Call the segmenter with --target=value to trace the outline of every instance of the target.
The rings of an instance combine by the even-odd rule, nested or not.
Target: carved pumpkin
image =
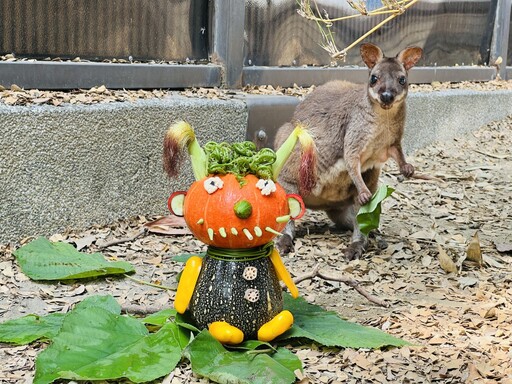
[[[286,194],[282,187],[271,180],[259,179],[251,174],[238,178],[232,174],[209,176],[193,183],[188,192],[175,193],[169,199],[169,208],[175,214],[185,217],[185,221],[192,232],[197,238],[206,244],[224,248],[251,248],[266,244],[282,231],[289,220],[301,217],[305,210],[302,200],[299,196]]]
[[[188,307],[192,319],[199,328],[208,328],[213,337],[222,343],[237,344],[248,338],[270,341],[290,328],[293,323],[293,314],[283,309],[280,279],[288,287],[293,297],[298,297],[298,291],[271,240],[279,235],[289,220],[301,217],[306,209],[300,196],[286,193],[280,185],[274,182],[298,140],[304,149],[300,172],[303,192],[313,188],[315,161],[313,139],[299,125],[276,153],[266,147],[257,152],[254,143],[206,143],[204,151],[200,146],[190,125],[181,121],[170,128],[164,141],[164,166],[169,176],[174,176],[180,159],[179,152],[186,147],[189,152],[196,181],[187,192],[174,192],[167,201],[171,213],[184,217],[188,227],[197,238],[208,245],[205,257],[192,256],[187,262],[178,286],[174,304],[178,313],[184,313]]]

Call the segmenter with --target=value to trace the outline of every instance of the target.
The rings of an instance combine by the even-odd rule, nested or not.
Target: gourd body
[[[204,258],[201,271],[189,307],[190,314],[199,328],[207,328],[210,323],[217,321],[225,321],[238,328],[244,333],[245,339],[256,339],[258,329],[265,323],[269,321],[283,309],[283,303],[282,290],[275,270],[268,256],[252,260],[244,261],[220,260],[207,256]]]

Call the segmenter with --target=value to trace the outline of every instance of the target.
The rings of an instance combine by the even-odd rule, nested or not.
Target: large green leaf
[[[326,346],[332,346],[348,348],[370,348],[374,349],[389,346],[400,346],[407,345],[410,343],[390,335],[375,328],[367,327],[341,319],[335,312],[325,310],[319,306],[308,303],[301,297],[294,299],[289,295],[285,293],[284,298],[285,302],[284,306],[294,315],[294,324],[291,329],[281,336],[279,340],[286,340],[296,338],[305,338]]]
[[[134,272],[134,268],[128,263],[123,261],[109,262],[104,259],[103,255],[99,253],[89,254],[78,252],[71,244],[60,242],[53,243],[43,237],[41,237],[19,248],[14,253],[24,273],[33,280],[61,280],[87,278],[98,276],[129,273]]]
[[[58,333],[62,325],[64,318],[66,315],[62,313],[56,313],[45,316],[40,316],[32,314],[14,320],[10,320],[0,324],[0,341],[22,345],[27,344],[39,339],[53,339]],[[112,296],[108,295],[106,296],[92,296],[85,299],[81,302],[77,304],[74,310],[78,310],[90,307],[101,307],[115,314],[120,314],[121,308]]]
[[[174,323],[167,323],[156,333],[150,335],[141,321],[134,318],[118,315],[100,307],[86,307],[71,312],[65,317],[60,332],[54,339],[52,344],[37,357],[34,384],[50,383],[56,379],[91,380],[101,380],[127,378],[134,382],[143,382],[152,380],[165,375],[172,371],[181,358],[181,352],[188,342],[188,333]]]
[[[80,302],[76,304],[73,310],[75,311],[88,308],[95,307],[99,307],[108,311],[114,314],[119,315],[121,312],[121,307],[119,303],[110,295],[93,295],[95,296],[90,296],[86,298]]]
[[[162,326],[166,323],[167,323],[170,318],[172,318],[176,316],[177,312],[176,310],[172,308],[168,308],[149,315],[142,319],[141,321],[146,324],[157,326]]]
[[[32,314],[17,319],[4,322],[0,324],[0,342],[14,343],[20,345],[27,344],[39,339],[52,339],[59,331],[63,321],[65,314],[59,313],[56,313],[45,316],[39,316]]]
[[[378,189],[367,204],[361,206],[357,214],[357,221],[360,229],[363,234],[368,235],[370,231],[379,227],[380,218],[381,210],[381,202],[386,198],[390,196],[394,190],[394,189],[386,185],[381,185]]]
[[[271,355],[256,350],[244,351],[228,351],[218,341],[214,339],[208,331],[202,331],[189,345],[185,350],[185,354],[191,362],[193,372],[220,384],[278,384],[295,383],[294,371],[303,367],[300,361],[293,353],[284,348],[280,348]]]

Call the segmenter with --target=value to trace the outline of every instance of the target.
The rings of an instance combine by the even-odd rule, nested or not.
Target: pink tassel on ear
[[[305,131],[299,135],[299,139],[301,146],[301,156],[299,170],[299,191],[302,196],[305,196],[311,193],[316,184],[316,163],[317,159],[316,154],[316,149],[312,137]]]
[[[190,156],[192,168],[194,173],[195,179],[199,180],[207,175],[207,160],[206,155],[200,146],[197,140],[193,129],[187,122],[179,121],[170,127],[165,136],[163,146],[164,150],[163,155],[163,166],[165,171],[169,177],[177,176],[182,160],[183,153],[186,149]]]
[[[168,176],[170,178],[177,175],[181,164],[183,159],[183,149],[176,137],[170,129],[166,134],[163,143],[163,166],[164,170]]]

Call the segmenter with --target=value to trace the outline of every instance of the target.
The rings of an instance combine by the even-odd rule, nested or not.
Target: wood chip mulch
[[[322,272],[331,275],[348,276],[360,281],[367,291],[389,303],[389,308],[376,306],[342,283],[313,278],[299,283],[300,292],[308,301],[336,311],[344,318],[381,329],[411,342],[411,346],[386,350],[363,350],[328,348],[312,345],[290,347],[304,363],[304,376],[297,380],[302,383],[512,383],[512,145],[512,117],[493,122],[472,133],[448,142],[439,142],[416,152],[409,159],[419,173],[430,176],[430,180],[420,179],[402,180],[393,164],[387,165],[381,180],[397,190],[384,204],[380,232],[371,237],[369,252],[362,260],[347,262],[341,257],[351,235],[336,230],[322,213],[309,212],[299,222],[295,253],[283,258],[293,275],[301,276],[319,264]],[[171,306],[175,291],[138,284],[130,279],[114,278],[67,283],[36,283],[29,280],[20,270],[11,252],[19,245],[3,243],[0,247],[0,317],[5,320],[32,313],[43,315],[53,312],[64,312],[88,295],[111,294],[120,302],[126,312],[143,314]],[[86,253],[101,250],[109,260],[126,260],[135,266],[138,279],[172,288],[176,287],[176,275],[183,266],[170,260],[174,254],[201,252],[204,246],[180,228],[162,230],[165,234],[149,233],[138,237],[143,224],[155,218],[139,216],[104,227],[98,226],[82,231],[71,230],[54,235],[50,239],[70,242]],[[25,346],[0,345],[0,383],[31,383],[36,355],[45,346],[43,342]],[[167,383],[208,383],[193,375],[188,364],[184,362],[163,380]],[[483,265],[465,260],[467,247],[477,232],[483,257]],[[456,271],[448,274],[441,266],[438,256],[443,252],[456,264]],[[102,248],[106,243],[127,237],[136,239]],[[24,244],[32,239],[20,239]]]

